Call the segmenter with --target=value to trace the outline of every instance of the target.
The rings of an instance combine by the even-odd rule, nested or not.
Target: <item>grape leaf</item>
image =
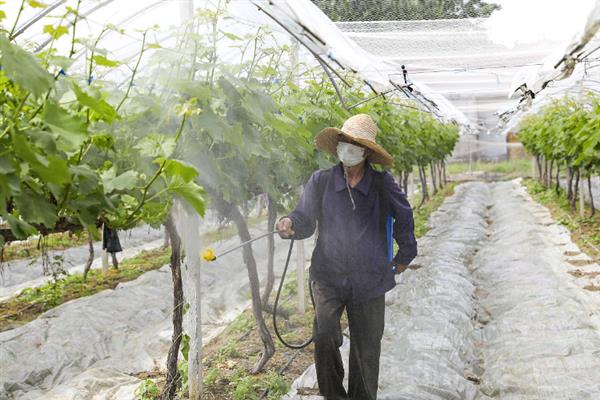
[[[72,87],[80,104],[85,106],[92,110],[108,123],[112,123],[116,119],[118,115],[115,109],[108,103],[102,99],[96,99],[91,96],[83,91],[77,84],[73,83]]]
[[[15,204],[21,215],[25,220],[31,223],[37,223],[42,224],[49,228],[53,228],[58,219],[57,210],[56,206],[48,201],[49,200],[31,190],[25,190],[14,196]]]
[[[47,7],[47,4],[44,3],[36,0],[28,0],[28,3],[30,7],[35,8],[43,8]]]
[[[31,225],[17,217],[8,213],[2,214],[2,218],[8,222],[12,232],[18,239],[24,239],[37,233],[37,230]]]
[[[154,133],[146,136],[139,141],[134,147],[134,148],[138,149],[143,156],[154,157],[169,157],[174,152],[176,145],[174,138],[159,134]]]
[[[52,25],[45,25],[43,30],[45,34],[46,33],[50,34],[54,39],[58,39],[62,36],[68,33],[68,28],[67,26],[59,25],[55,27]]]
[[[137,185],[139,178],[138,173],[135,171],[129,170],[120,175],[113,178],[105,179],[103,179],[104,189],[107,194],[112,192],[116,190],[120,191],[133,189]],[[102,176],[104,178],[107,176]]]
[[[159,157],[154,160],[154,163],[161,164],[165,162],[164,169],[167,177],[171,178],[176,176],[181,178],[185,182],[189,182],[193,180],[198,174],[196,167],[184,161],[173,159],[169,159],[165,160],[163,157]]]
[[[168,187],[169,192],[174,194],[182,198],[194,208],[199,215],[204,216],[205,212],[205,197],[204,199],[205,192],[203,188],[194,182],[185,182],[180,176],[174,176]]]
[[[4,72],[8,78],[15,82],[24,89],[32,93],[35,99],[46,93],[53,86],[53,77],[45,70],[41,67],[36,58],[18,46],[10,43],[5,35],[0,35],[0,63]]]
[[[93,58],[94,62],[98,65],[108,67],[115,67],[120,65],[121,63],[118,61],[109,59],[99,54],[95,54]]]
[[[84,122],[77,117],[70,115],[68,112],[53,101],[48,101],[45,105],[44,113],[42,118],[54,133],[58,135],[60,140],[59,143],[62,144],[61,148],[66,151],[78,149],[88,136],[86,127]]]

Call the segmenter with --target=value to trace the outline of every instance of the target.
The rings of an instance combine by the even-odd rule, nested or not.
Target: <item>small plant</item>
[[[157,398],[160,393],[158,388],[155,382],[150,379],[145,379],[134,391],[135,400],[153,400]]]
[[[179,384],[178,393],[180,397],[184,395],[184,394],[188,392],[188,384],[189,380],[188,369],[188,364],[187,360],[183,360],[178,363],[179,378],[180,376]]]
[[[227,328],[227,333],[238,333],[245,332],[254,328],[255,326],[255,321],[252,315],[248,312],[244,312],[235,319]]]
[[[260,386],[264,390],[268,390],[268,399],[276,400],[281,398],[284,395],[289,392],[290,387],[289,385],[282,376],[274,371],[269,371],[267,375],[263,379]]]
[[[230,341],[220,348],[218,352],[218,358],[222,359],[231,358],[237,358],[241,357],[241,353],[239,351],[236,347],[236,343],[234,341]]]
[[[219,370],[216,368],[210,368],[208,370],[204,376],[203,381],[204,386],[208,388],[214,387],[219,377]]]
[[[234,400],[257,400],[258,398],[257,394],[256,394],[254,382],[252,378],[248,376],[244,376],[237,380],[232,383],[235,389],[234,388],[233,396]]]

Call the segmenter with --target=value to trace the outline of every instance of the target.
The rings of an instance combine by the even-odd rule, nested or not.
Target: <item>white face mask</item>
[[[359,146],[344,142],[338,142],[337,147],[337,154],[340,161],[347,167],[351,167],[357,165],[365,159],[365,149]]]

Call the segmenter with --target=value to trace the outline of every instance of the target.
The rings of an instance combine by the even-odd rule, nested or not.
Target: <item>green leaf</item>
[[[0,174],[7,174],[12,173],[16,171],[16,169],[12,162],[12,159],[8,158],[4,156],[0,156]]]
[[[37,8],[43,8],[47,7],[47,4],[41,2],[36,0],[28,0],[28,3],[30,7]]]
[[[188,355],[190,347],[190,338],[187,334],[183,334],[182,337],[181,348],[181,352],[185,361],[187,362],[188,360]],[[189,309],[189,304],[188,307]]]
[[[45,106],[45,109],[42,118],[54,133],[58,135],[61,143],[66,146],[62,146],[65,151],[74,150],[79,148],[87,138],[87,130],[84,122],[80,119],[71,115],[64,109],[54,102],[48,101]]]
[[[8,222],[12,232],[18,239],[25,239],[37,233],[37,229],[31,225],[17,217],[12,214],[5,214],[1,217]]]
[[[75,60],[73,58],[69,58],[64,56],[50,55],[48,58],[50,64],[53,65],[57,66],[61,68],[65,71],[67,71],[72,64],[73,64]]]
[[[54,81],[52,76],[45,70],[41,67],[36,58],[18,46],[9,42],[5,35],[0,35],[0,63],[6,76],[24,89],[32,93],[35,99],[46,93],[52,86]]]
[[[139,150],[141,155],[149,157],[162,157],[166,158],[171,156],[175,150],[176,144],[174,138],[159,134],[153,133],[143,138],[133,147]]]
[[[6,18],[6,15],[4,11],[0,10],[0,21],[1,21]],[[1,235],[0,237],[0,241],[3,241],[3,237]],[[1,242],[0,244],[1,246]]]
[[[22,133],[18,133],[12,136],[13,151],[21,160],[26,161],[30,165],[38,165],[44,168],[48,168],[50,164],[49,160],[45,156],[39,152],[39,150],[28,141],[26,136]]]
[[[77,84],[73,83],[72,87],[80,104],[84,105],[99,115],[99,117],[109,123],[111,123],[117,118],[117,113],[115,109],[108,103],[102,99],[96,99],[84,92]]]
[[[138,173],[135,171],[129,170],[120,175],[113,178],[105,179],[104,180],[105,176],[103,176],[103,183],[106,194],[110,193],[115,190],[119,191],[126,190],[130,190],[135,188],[138,182],[139,178]]]
[[[91,139],[93,144],[98,148],[102,150],[114,150],[115,140],[114,136],[108,133],[101,133],[92,135]]]
[[[73,165],[69,167],[69,169],[73,178],[73,182],[76,182],[77,194],[80,195],[86,196],[90,194],[102,191],[101,181],[100,177],[97,172],[92,169],[86,165]]]
[[[26,190],[14,197],[16,207],[23,219],[29,223],[42,224],[49,228],[53,228],[55,225],[58,219],[56,206],[39,194],[30,190]]]
[[[115,67],[120,65],[121,64],[119,61],[107,59],[107,58],[99,54],[95,54],[93,58],[94,62],[98,65],[108,67]]]
[[[200,216],[204,216],[205,210],[205,197],[204,199],[205,192],[203,188],[194,182],[185,182],[180,176],[175,176],[169,184],[168,188],[169,192],[174,194],[180,197],[193,207]]]
[[[55,39],[57,39],[64,35],[68,33],[68,28],[67,26],[59,25],[55,27],[52,25],[45,25],[43,30],[44,32],[49,34]]]
[[[157,43],[149,43],[148,45],[147,43],[147,48],[150,49],[158,49],[163,48]]]
[[[16,173],[12,173],[10,174],[0,174],[0,213],[6,213],[6,207],[7,203],[10,199],[10,196],[20,192],[21,189],[20,180]]]
[[[28,163],[27,165],[44,181],[56,196],[60,186],[70,181],[70,174],[67,165],[67,161],[54,155],[46,156],[40,152],[40,149],[30,143],[24,134],[12,135],[13,150],[17,156]],[[21,164],[22,174],[25,164]],[[58,185],[53,187],[51,184]]]
[[[193,180],[198,174],[197,168],[190,164],[180,160],[173,159],[169,159],[165,160],[163,157],[159,157],[154,160],[154,163],[161,165],[164,161],[165,163],[164,169],[166,176],[170,178],[175,177],[179,177],[185,182],[189,182]]]
[[[54,183],[59,185],[68,183],[71,179],[71,175],[68,166],[67,161],[54,155],[47,156],[49,163],[48,168],[43,168],[40,166],[33,165],[33,170],[38,173],[43,180],[50,183]]]
[[[234,34],[229,32],[221,31],[222,34],[228,38],[228,39],[237,41],[242,40],[242,38]]]

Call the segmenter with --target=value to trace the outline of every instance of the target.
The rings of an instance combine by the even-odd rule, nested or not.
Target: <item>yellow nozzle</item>
[[[211,262],[216,260],[216,257],[213,250],[210,248],[206,248],[202,253],[202,258],[206,261]]]

